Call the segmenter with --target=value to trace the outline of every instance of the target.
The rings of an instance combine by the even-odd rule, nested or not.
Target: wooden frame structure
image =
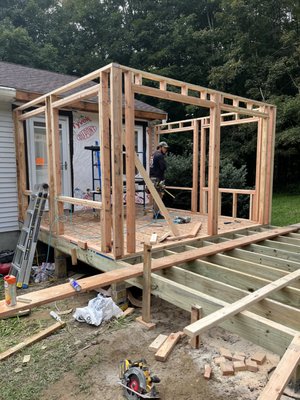
[[[53,235],[64,236],[63,203],[78,204],[101,210],[101,221],[98,228],[101,233],[101,253],[109,253],[113,258],[117,259],[136,252],[136,211],[134,181],[136,168],[143,177],[152,195],[156,200],[173,234],[178,237],[178,231],[147,175],[146,171],[136,156],[134,146],[134,95],[139,94],[202,107],[209,109],[209,117],[193,120],[188,127],[188,121],[181,121],[176,129],[171,123],[165,130],[159,125],[156,129],[154,146],[157,142],[159,135],[179,131],[193,130],[194,140],[193,165],[192,212],[207,213],[208,223],[207,236],[215,235],[218,231],[219,191],[220,130],[223,125],[257,122],[258,128],[256,182],[255,190],[247,191],[251,199],[251,218],[255,223],[266,224],[270,222],[272,190],[273,157],[276,108],[271,105],[237,96],[220,92],[116,64],[110,64],[62,87],[28,102],[15,110],[16,144],[19,157],[17,164],[20,220],[23,219],[27,205],[25,146],[23,121],[37,115],[45,114],[48,155],[49,199],[50,230]],[[67,107],[77,107],[96,96],[98,100],[102,180],[101,185],[102,202],[82,200],[64,196],[62,189],[60,165],[58,111]],[[208,186],[205,187],[204,163],[206,158],[201,156],[200,171],[198,171],[199,155],[199,143],[201,143],[200,155],[204,154],[204,149],[207,133],[209,133]],[[126,146],[126,223],[124,217],[122,158],[123,146]],[[237,196],[246,192],[229,189],[233,196],[233,217],[236,212]],[[125,135],[121,126],[125,119]],[[123,88],[125,100],[122,106]],[[198,202],[198,185],[200,189]]]

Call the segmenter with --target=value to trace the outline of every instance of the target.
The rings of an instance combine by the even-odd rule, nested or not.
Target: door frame
[[[70,136],[69,121],[69,117],[65,116],[59,116],[59,125],[61,125],[62,149],[62,158],[61,162],[62,166],[62,183],[63,191],[62,195],[68,196],[72,196],[72,179],[71,181],[72,174],[71,168],[72,169],[70,149]],[[27,143],[28,174],[29,187],[32,190],[35,182],[36,176],[35,149],[34,142],[34,122],[40,122],[46,125],[44,117],[39,116],[30,118],[26,121]],[[69,204],[65,204],[65,208],[69,208]],[[68,167],[65,170],[65,164]]]

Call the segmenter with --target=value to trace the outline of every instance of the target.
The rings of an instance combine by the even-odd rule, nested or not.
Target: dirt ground
[[[154,353],[147,349],[151,342],[161,333],[166,335],[181,330],[189,323],[190,315],[160,299],[153,299],[152,313],[154,321],[157,325],[156,329],[148,331],[134,319],[141,314],[138,308],[132,316],[109,322],[97,327],[75,321],[72,312],[63,316],[66,327],[0,363],[0,373],[2,378],[0,400],[33,400],[37,399],[58,400],[123,400],[122,388],[118,385],[118,370],[119,362],[126,358],[133,360],[146,359],[151,371],[162,380],[157,386],[162,400],[190,400],[194,399],[213,400],[255,400],[267,382],[269,370],[279,362],[278,356],[267,352],[267,362],[259,368],[259,372],[238,372],[235,376],[229,377],[222,376],[219,368],[212,360],[219,355],[219,347],[226,347],[234,353],[241,351],[249,355],[262,349],[242,339],[219,328],[214,328],[202,336],[202,344],[200,350],[195,350],[190,347],[188,337],[181,339],[166,362],[155,361]],[[49,315],[50,310],[67,310],[85,306],[90,298],[95,297],[96,293],[92,292],[32,310],[31,316],[0,321],[0,352],[55,322]],[[212,368],[212,378],[208,380],[203,379],[204,366],[207,362]],[[25,366],[22,361],[25,354],[32,355],[29,363]],[[289,398],[283,395],[281,400]]]

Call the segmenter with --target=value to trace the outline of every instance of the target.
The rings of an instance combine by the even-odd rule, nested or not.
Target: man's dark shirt
[[[150,168],[150,177],[154,177],[160,180],[160,181],[164,180],[164,175],[166,170],[166,166],[165,155],[159,150],[158,150],[154,152],[152,164]]]

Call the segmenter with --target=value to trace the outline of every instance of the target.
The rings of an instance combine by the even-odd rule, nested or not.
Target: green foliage
[[[73,0],[2,0],[0,11],[0,59],[64,73],[82,75],[111,62],[117,62],[184,81],[201,85],[276,104],[278,108],[278,115],[275,168],[275,188],[297,182],[300,177],[300,153],[298,134],[300,127],[299,107],[300,79],[300,38],[299,33],[300,9],[299,2],[292,0],[188,0]],[[225,129],[226,137],[222,137],[222,153],[238,168],[245,164],[249,173],[246,184],[253,186],[255,179],[256,135],[250,126]],[[146,101],[163,109],[168,113],[170,121],[202,116],[206,111],[198,107],[141,97]],[[186,146],[178,135],[173,144],[176,154],[182,154]],[[285,176],[279,171],[283,164]]]
[[[272,207],[272,216],[271,223],[276,226],[284,226],[300,222],[300,192],[298,186],[298,194],[274,194],[273,198]]]

